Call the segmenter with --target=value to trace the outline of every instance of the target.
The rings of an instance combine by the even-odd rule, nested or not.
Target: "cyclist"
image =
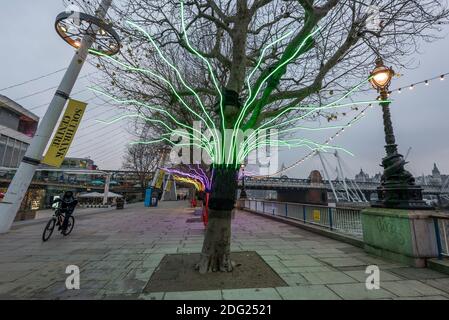
[[[60,229],[64,232],[67,228],[68,221],[70,216],[72,215],[75,208],[78,202],[78,201],[74,196],[72,191],[66,191],[62,197],[59,197],[54,200],[54,203],[60,202],[60,212],[65,214],[65,217],[62,226],[60,226]]]

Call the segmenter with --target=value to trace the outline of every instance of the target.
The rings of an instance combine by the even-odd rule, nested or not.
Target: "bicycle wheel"
[[[48,222],[46,226],[42,235],[42,239],[44,242],[48,240],[52,234],[55,227],[56,221],[56,219],[55,218],[51,218]]]
[[[75,220],[73,216],[71,216],[68,218],[68,222],[66,230],[61,233],[65,236],[66,236],[70,234],[73,229],[75,222]]]

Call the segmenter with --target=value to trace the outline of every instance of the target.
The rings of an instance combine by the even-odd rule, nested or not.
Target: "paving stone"
[[[284,300],[340,300],[341,298],[324,285],[304,285],[306,286],[284,287],[280,287],[276,288],[276,289]]]
[[[447,278],[447,275],[430,269],[424,268],[418,268],[407,267],[403,268],[398,268],[390,269],[389,271],[400,276],[404,278],[413,280],[414,279],[419,280],[428,279],[432,279]]]
[[[336,270],[328,266],[315,266],[311,267],[305,266],[303,267],[288,267],[289,270],[294,273],[304,273],[313,272],[313,273],[317,272],[336,271]]]
[[[196,291],[174,292],[167,292],[165,295],[164,300],[221,300],[222,298],[222,294],[221,290],[206,290],[202,291]]]
[[[443,294],[444,295],[445,293],[435,288],[416,280],[404,280],[402,281],[381,281],[380,284],[381,288],[385,289],[391,292],[400,297],[410,297],[431,296],[435,296]]]
[[[328,287],[342,298],[346,300],[357,300],[374,299],[393,298],[397,296],[381,288],[374,290],[368,290],[365,285],[365,283],[356,283],[352,284],[336,284],[326,285]]]
[[[319,266],[323,266],[323,264],[319,261],[309,256],[305,255],[301,256],[297,256],[296,255],[294,259],[285,260],[281,260],[281,263],[287,267],[302,267]]]
[[[395,300],[449,300],[449,298],[448,297],[440,296],[426,296],[422,297],[402,297],[392,298]]]
[[[163,292],[155,292],[151,293],[143,293],[138,296],[138,299],[141,300],[163,300],[165,293]]]
[[[423,282],[433,287],[443,291],[449,294],[449,277],[447,278],[432,279],[424,280],[420,280]]]
[[[271,255],[273,256],[278,254],[279,252],[278,250],[270,249],[272,250],[268,249],[269,250],[264,249],[262,250],[256,250],[257,253],[262,256],[266,256]]]
[[[277,291],[273,288],[256,288],[254,289],[230,289],[222,290],[222,295],[224,300],[279,300],[282,298]]]
[[[128,277],[127,278],[117,279],[109,282],[103,289],[110,292],[120,294],[134,294],[138,293],[138,294],[142,293],[147,281],[145,281],[141,280]]]
[[[286,274],[281,274],[281,278],[290,286],[294,286],[303,285],[309,284],[305,277],[298,273],[299,274],[289,273],[284,273]]]
[[[351,266],[349,267],[356,266],[363,266],[367,265],[367,263],[355,258],[350,257],[347,257],[343,258],[320,258],[319,260],[324,262],[334,267],[346,267]]]
[[[148,281],[153,273],[155,269],[151,268],[133,268],[135,269],[130,269],[129,273],[126,276],[126,277],[144,281]]]
[[[365,282],[369,274],[365,273],[365,268],[362,270],[343,271],[346,274],[360,282]],[[384,270],[380,269],[380,282],[387,281],[394,281],[401,280],[404,279],[400,277],[387,271],[382,271]]]
[[[330,284],[349,283],[353,283],[357,281],[354,279],[342,272],[338,271],[329,271],[325,272],[313,272],[303,273],[302,276],[311,284]]]

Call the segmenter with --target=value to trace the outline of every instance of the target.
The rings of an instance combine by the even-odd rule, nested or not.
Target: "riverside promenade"
[[[64,237],[55,231],[48,242],[42,242],[41,235],[47,219],[38,220],[30,224],[16,225],[9,233],[0,235],[0,299],[168,299],[268,299],[449,299],[449,276],[429,269],[417,269],[368,255],[362,249],[280,222],[242,211],[236,211],[232,229],[232,251],[255,251],[286,284],[282,286],[272,287],[186,291],[166,291],[148,292],[145,288],[165,255],[179,253],[200,253],[204,234],[204,227],[186,201],[161,202],[159,208],[144,208],[142,203],[130,205],[123,210],[112,210],[78,216],[71,236]],[[365,284],[366,277],[365,270],[368,265],[377,265],[380,270],[380,290],[367,290]],[[76,265],[80,271],[80,290],[67,290],[65,283],[69,275],[65,273],[68,265]]]

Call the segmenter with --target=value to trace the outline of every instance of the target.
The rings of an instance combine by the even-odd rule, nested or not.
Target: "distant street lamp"
[[[240,199],[246,199],[247,197],[246,191],[245,188],[245,165],[243,164],[241,165],[242,175],[242,186],[240,195]]]
[[[402,209],[432,209],[423,201],[422,194],[422,187],[415,185],[415,180],[411,173],[405,170],[404,166],[407,162],[404,159],[402,155],[398,153],[394,135],[389,106],[390,105],[388,88],[394,73],[393,69],[384,65],[380,57],[376,59],[376,66],[370,75],[370,81],[374,88],[379,92],[383,114],[383,118],[386,146],[386,156],[382,160],[382,166],[384,170],[381,180],[381,185],[377,188],[378,200],[371,205],[374,207],[378,207]]]

